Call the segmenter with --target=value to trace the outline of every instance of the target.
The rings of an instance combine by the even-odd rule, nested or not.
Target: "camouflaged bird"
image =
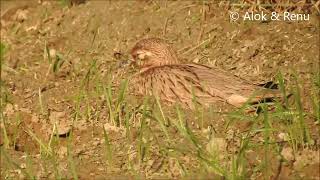
[[[133,64],[140,70],[131,78],[131,85],[134,89],[134,93],[140,95],[149,95],[157,96],[162,100],[171,103],[181,103],[189,108],[193,108],[195,101],[200,104],[207,106],[220,102],[226,102],[236,107],[240,107],[247,102],[251,104],[259,103],[265,99],[269,99],[274,97],[278,97],[281,93],[277,90],[268,89],[252,84],[221,69],[193,63],[181,63],[173,49],[164,40],[156,38],[149,38],[138,41],[132,49],[131,54],[133,58]]]

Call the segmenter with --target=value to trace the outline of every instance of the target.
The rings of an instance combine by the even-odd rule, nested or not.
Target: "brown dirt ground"
[[[75,177],[71,170],[74,163],[75,171],[80,179],[157,178],[177,178],[182,177],[204,179],[218,177],[217,173],[206,171],[198,160],[194,149],[186,139],[178,137],[176,128],[168,128],[170,136],[175,137],[172,148],[185,148],[184,152],[165,151],[164,138],[158,123],[149,120],[145,133],[152,133],[157,140],[138,140],[141,134],[138,124],[139,118],[133,120],[129,138],[127,138],[124,124],[117,128],[111,125],[109,111],[104,99],[98,92],[97,81],[107,84],[109,75],[116,80],[121,78],[116,75],[122,61],[130,58],[129,51],[136,41],[144,37],[161,37],[172,43],[181,58],[206,65],[219,67],[254,83],[260,84],[274,80],[279,71],[283,74],[288,91],[296,86],[293,74],[297,74],[303,107],[306,125],[313,143],[306,146],[298,144],[292,156],[290,143],[285,141],[276,146],[270,146],[270,152],[266,152],[264,148],[250,148],[244,156],[247,161],[244,178],[258,179],[262,178],[299,179],[320,179],[319,147],[320,143],[319,129],[311,102],[311,95],[317,95],[314,82],[319,72],[319,17],[312,13],[310,21],[292,22],[245,22],[241,21],[231,22],[227,8],[214,2],[204,6],[198,1],[133,1],[92,1],[69,8],[56,1],[38,3],[31,1],[1,1],[1,42],[6,45],[6,51],[2,65],[1,76],[2,100],[5,104],[3,112],[6,123],[1,122],[1,151],[11,160],[1,157],[1,179],[28,178],[28,173],[38,178],[57,178],[58,173],[63,179]],[[202,118],[189,111],[187,118],[194,125],[190,128],[200,137],[202,145],[210,144],[207,135],[206,127],[213,127],[217,137],[225,139],[228,144],[227,157],[223,157],[226,165],[230,164],[232,155],[240,151],[240,140],[253,123],[239,120],[227,127],[228,116],[213,113]],[[58,138],[52,146],[55,156],[56,164],[52,163],[52,158],[45,157],[46,149],[40,146],[35,136],[47,145],[51,137],[54,122],[58,122],[59,134],[68,136]],[[46,51],[46,45],[50,51],[53,61],[60,56],[64,63],[53,73]],[[140,141],[146,141],[149,149],[144,160],[139,165],[138,148]],[[106,150],[103,130],[105,126],[113,154],[111,163],[106,160]],[[282,123],[274,121],[272,126],[280,128],[273,134],[276,138],[286,130]],[[264,154],[269,154],[268,161],[270,168],[266,170],[260,167]],[[4,147],[4,125],[10,140],[9,147]],[[91,70],[92,78],[85,78],[94,59],[97,65]],[[250,134],[256,143],[261,145],[263,141],[259,135]],[[285,160],[279,160],[279,150],[273,147],[280,147],[286,150],[282,154]],[[207,40],[205,44],[196,48],[197,44]],[[170,115],[170,107],[164,107],[165,111]],[[130,108],[136,105],[132,99]],[[227,112],[234,109],[227,106]],[[69,127],[73,124],[72,135]],[[203,19],[203,8],[206,13]],[[181,169],[187,172],[186,177]],[[264,124],[257,124],[259,128]]]

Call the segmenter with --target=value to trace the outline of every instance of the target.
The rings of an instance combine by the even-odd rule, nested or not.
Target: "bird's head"
[[[167,44],[164,40],[157,38],[146,38],[148,39],[143,39],[137,42],[131,51],[131,54],[133,58],[133,62],[138,68],[143,69],[148,69],[152,67],[160,66],[164,65],[177,64],[179,63],[177,57],[175,53],[172,49],[169,44]]]

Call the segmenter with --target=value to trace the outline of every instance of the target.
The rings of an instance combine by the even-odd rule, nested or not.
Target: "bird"
[[[212,104],[222,103],[226,103],[239,108],[246,104],[257,104],[266,100],[270,101],[274,98],[282,96],[280,90],[276,89],[269,89],[253,84],[246,80],[236,76],[227,71],[217,67],[212,67],[195,63],[185,63],[180,60],[172,47],[164,40],[160,38],[153,37],[140,40],[131,48],[132,64],[138,70],[132,77],[130,81],[130,86],[136,95],[145,96],[155,96],[169,104],[174,104],[178,103],[187,108],[193,109],[196,103],[208,107]]]

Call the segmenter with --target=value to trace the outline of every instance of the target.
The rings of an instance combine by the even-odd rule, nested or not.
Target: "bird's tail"
[[[285,94],[281,91],[278,89],[264,89],[252,96],[247,102],[250,106],[254,107],[256,108],[254,108],[257,113],[262,112],[262,108],[261,104],[265,104],[268,106],[266,106],[268,111],[271,111],[275,109],[275,103],[276,103],[280,104],[283,108],[287,108],[285,103],[293,94],[291,93]]]

